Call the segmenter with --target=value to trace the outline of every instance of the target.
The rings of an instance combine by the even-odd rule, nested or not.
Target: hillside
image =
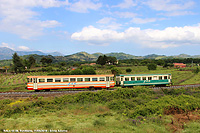
[[[12,59],[12,55],[16,52],[19,56],[30,55],[34,54],[41,55],[47,55],[58,56],[62,56],[64,55],[58,52],[46,53],[44,53],[40,51],[15,51],[9,48],[5,47],[0,47],[0,60],[3,60]]]

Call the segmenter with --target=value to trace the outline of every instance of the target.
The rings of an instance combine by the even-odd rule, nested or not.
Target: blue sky
[[[57,51],[67,55],[83,51],[90,53],[94,53],[99,52],[103,53],[118,52],[122,52],[134,55],[163,54],[161,55],[177,55],[183,53],[193,55],[200,55],[200,0],[0,0],[0,47],[8,47],[14,50],[19,50],[28,51],[39,50],[43,52],[53,52]]]

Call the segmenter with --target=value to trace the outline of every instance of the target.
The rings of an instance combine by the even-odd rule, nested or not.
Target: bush
[[[150,63],[147,65],[148,69],[149,70],[156,70],[157,66],[155,63]]]
[[[111,69],[112,74],[116,75],[121,73],[121,72],[118,68],[114,67]]]
[[[82,69],[82,74],[87,75],[95,75],[96,73],[94,69],[95,68],[90,67],[86,67]]]
[[[127,68],[126,71],[127,72],[131,72],[133,70],[131,68]]]
[[[71,73],[69,74],[74,75],[82,75],[83,73],[80,69],[76,69],[69,72]]]

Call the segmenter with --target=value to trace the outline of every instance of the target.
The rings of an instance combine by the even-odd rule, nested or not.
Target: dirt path
[[[187,124],[192,121],[195,121],[200,120],[200,110],[191,111],[185,112],[182,110],[174,108],[172,108],[170,109],[166,111],[165,110],[165,114],[170,115],[172,115],[171,121],[172,122],[167,125],[170,129],[172,131],[175,133],[176,132],[182,132],[180,131],[184,130],[185,126],[185,124]]]

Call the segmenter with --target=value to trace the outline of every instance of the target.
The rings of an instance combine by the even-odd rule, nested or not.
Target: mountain
[[[183,54],[171,56],[160,55],[152,54],[144,56],[136,56],[128,54],[122,52],[116,53],[118,52],[106,53],[108,54],[98,53],[90,54],[86,52],[79,52],[71,55],[67,55],[65,56],[62,54],[58,52],[48,53],[44,53],[40,51],[14,51],[14,50],[4,47],[0,47],[0,60],[12,59],[12,55],[16,52],[20,56],[22,56],[22,58],[27,59],[30,55],[34,56],[35,60],[36,58],[38,63],[43,56],[46,56],[53,59],[53,62],[58,62],[65,61],[63,62],[76,61],[96,61],[100,55],[113,56],[117,58],[118,60],[129,59],[157,59],[174,58],[200,58],[200,55],[190,56],[192,55]]]
[[[143,57],[146,59],[160,59],[168,57],[164,55],[163,55],[149,54],[151,55],[147,55]]]
[[[40,51],[14,51],[20,56],[28,55],[32,54],[43,55],[47,55],[47,54]]]
[[[105,55],[108,56],[113,56],[117,58],[118,59],[138,59],[139,57],[140,56],[129,55],[131,54],[126,54],[122,52],[118,53],[109,53]]]
[[[47,53],[47,55],[58,56],[63,56],[65,55],[59,52],[53,52],[51,53]]]
[[[80,52],[70,55],[68,55],[64,57],[66,60],[73,61],[96,61],[98,57],[94,56],[96,55],[89,54],[85,52]]]
[[[13,54],[14,54],[15,50],[14,52],[12,49],[5,47],[0,47],[0,60],[11,59]]]
[[[12,59],[12,55],[16,52],[19,56],[30,55],[34,54],[41,55],[47,55],[58,56],[62,56],[64,55],[58,52],[46,53],[44,53],[40,51],[15,51],[9,48],[5,47],[0,47],[0,60]]]

